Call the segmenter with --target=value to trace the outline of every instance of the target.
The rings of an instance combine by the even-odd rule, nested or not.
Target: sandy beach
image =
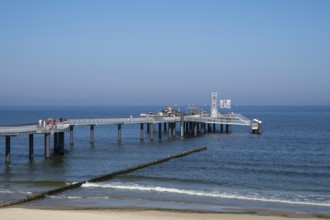
[[[247,214],[237,214],[215,213],[205,213],[185,212],[173,211],[151,210],[109,209],[97,210],[93,209],[75,210],[65,210],[43,209],[22,208],[18,208],[6,208],[0,209],[0,219],[13,220],[24,220],[28,219],[41,220],[83,220],[91,219],[104,220],[132,220],[130,219],[139,220],[150,220],[154,219],[161,220],[167,220],[171,219],[175,220],[196,219],[207,220],[220,219],[232,220],[230,219],[251,220],[281,220],[298,218],[296,219],[321,219],[319,218],[304,216],[287,216]]]

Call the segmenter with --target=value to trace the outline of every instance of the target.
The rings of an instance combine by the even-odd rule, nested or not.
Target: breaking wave
[[[266,202],[283,203],[297,205],[304,205],[317,206],[330,207],[330,202],[322,202],[306,201],[291,199],[267,198],[263,196],[247,195],[242,195],[234,193],[209,191],[195,190],[182,189],[166,187],[154,186],[150,186],[135,184],[111,183],[86,183],[81,186],[87,188],[97,188],[122,190],[150,192],[167,193],[179,194],[184,195],[200,197],[206,197],[224,199],[233,199],[253,201],[262,202]]]

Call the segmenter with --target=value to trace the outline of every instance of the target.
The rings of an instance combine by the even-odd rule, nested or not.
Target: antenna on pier
[[[218,113],[217,102],[217,93],[211,93],[211,117],[216,117]]]

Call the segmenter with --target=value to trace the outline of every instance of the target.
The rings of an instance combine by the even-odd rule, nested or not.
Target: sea
[[[65,132],[65,155],[52,155],[47,161],[44,157],[44,136],[36,134],[34,142],[34,159],[29,161],[28,134],[11,138],[11,166],[5,166],[5,138],[0,136],[0,203],[11,201],[27,197],[35,193],[45,191],[85,180],[196,148],[207,146],[206,150],[115,177],[102,182],[93,183],[87,182],[79,188],[70,190],[38,200],[29,202],[23,205],[36,207],[117,208],[122,207],[187,210],[221,212],[265,212],[278,211],[307,214],[330,215],[330,106],[233,106],[228,112],[239,113],[250,119],[262,120],[262,134],[252,134],[249,126],[232,126],[232,132],[228,134],[217,126],[215,132],[194,136],[181,137],[178,130],[176,137],[168,137],[167,132],[162,135],[162,139],[158,139],[158,126],[155,126],[154,141],[150,140],[146,132],[144,141],[140,140],[140,125],[122,125],[122,142],[118,143],[117,125],[99,125],[95,127],[95,144],[90,144],[90,126],[74,126],[74,145],[70,145],[69,132]],[[139,117],[140,113],[159,112],[167,106],[0,106],[0,125],[7,125],[31,123],[37,123],[39,119],[56,118],[86,118]],[[182,111],[187,111],[187,106],[175,106]],[[204,110],[210,107],[203,106]]]

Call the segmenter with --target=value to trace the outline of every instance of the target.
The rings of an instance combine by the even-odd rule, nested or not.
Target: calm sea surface
[[[161,141],[155,133],[155,140],[151,142],[146,133],[144,141],[140,141],[139,125],[124,125],[122,129],[122,144],[117,143],[117,126],[95,126],[95,143],[90,145],[89,126],[74,127],[74,146],[69,146],[69,133],[65,133],[65,156],[52,156],[50,160],[44,160],[44,142],[43,135],[35,135],[35,157],[33,161],[28,160],[28,135],[11,138],[11,167],[5,167],[5,137],[0,137],[0,202],[10,201],[28,196],[32,193],[44,191],[69,183],[86,180],[101,175],[197,147],[208,146],[206,151],[173,160],[124,175],[108,181],[99,183],[86,183],[80,188],[28,203],[28,205],[110,207],[124,206],[187,209],[221,211],[233,211],[239,209],[267,209],[308,213],[330,214],[330,107],[314,106],[305,107],[273,106],[239,106],[230,110],[236,113],[240,113],[251,119],[256,118],[263,121],[263,132],[260,136],[251,134],[249,127],[233,126],[231,134],[221,133],[217,126],[217,132],[194,137],[181,138],[178,132],[176,138],[169,138],[165,133]],[[142,112],[159,111],[165,106],[99,106],[95,107],[79,106],[4,106],[0,106],[0,125],[29,123],[50,117],[80,118],[127,117],[131,115],[137,117]],[[185,107],[180,108],[185,112]]]

